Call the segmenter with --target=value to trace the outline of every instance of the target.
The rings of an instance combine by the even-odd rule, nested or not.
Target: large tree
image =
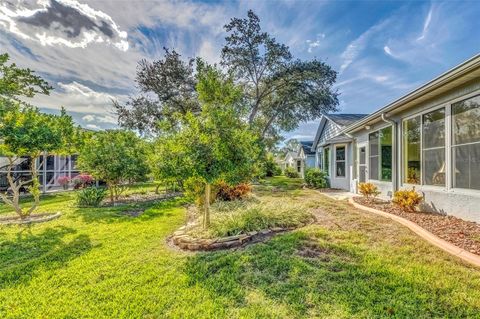
[[[140,94],[135,97],[131,97],[129,101],[124,105],[114,101],[114,107],[118,116],[120,126],[130,129],[136,130],[145,135],[156,135],[160,129],[158,126],[159,122],[169,121],[173,125],[177,125],[175,113],[185,114],[189,112],[196,114],[200,111],[200,108],[195,88],[197,84],[197,80],[195,76],[195,71],[196,63],[194,59],[182,60],[181,56],[174,50],[171,51],[165,48],[165,53],[164,58],[153,62],[149,62],[145,60],[140,61],[137,68],[136,81],[140,90]]]
[[[288,47],[279,43],[269,34],[261,30],[259,17],[250,10],[246,19],[234,18],[224,27],[228,33],[225,46],[222,51],[222,64],[235,75],[236,80],[244,86],[245,94],[249,101],[249,111],[248,120],[249,124],[257,129],[263,139],[269,139],[277,140],[281,131],[290,131],[298,127],[299,123],[317,118],[323,113],[335,111],[338,104],[337,93],[331,88],[336,79],[336,72],[327,64],[318,60],[305,61],[293,59]]]
[[[317,118],[323,113],[334,111],[338,103],[337,94],[332,88],[336,78],[336,72],[323,62],[317,60],[305,61],[293,59],[288,47],[279,43],[269,34],[261,31],[259,18],[250,10],[247,19],[234,18],[224,27],[228,34],[225,46],[222,51],[222,63],[225,73],[233,75],[235,82],[241,87],[243,99],[247,101],[247,112],[242,119],[246,122],[263,141],[277,142],[282,131],[292,131],[302,122]],[[136,81],[140,89],[140,94],[136,97],[132,97],[126,105],[114,103],[121,126],[148,134],[157,134],[161,131],[158,126],[159,122],[167,120],[177,129],[178,123],[174,114],[200,114],[202,105],[199,101],[196,89],[203,64],[201,59],[183,59],[177,52],[165,49],[165,57],[153,62],[141,61],[138,66]]]

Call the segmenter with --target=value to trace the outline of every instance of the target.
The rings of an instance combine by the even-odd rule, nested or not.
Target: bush
[[[80,174],[78,175],[72,179],[73,184],[75,189],[84,188],[93,184],[94,180],[94,179],[91,175],[87,174]]]
[[[107,194],[106,189],[104,188],[90,187],[83,189],[77,193],[77,205],[80,207],[98,207],[106,196]]]
[[[184,195],[187,200],[193,202],[198,206],[203,206],[205,197],[204,198],[205,183],[202,178],[196,177],[190,177],[184,181],[183,185]],[[216,185],[212,185],[210,196],[210,203],[213,203],[215,201],[217,192],[216,189]]]
[[[394,195],[392,202],[397,205],[405,211],[408,212],[414,212],[423,199],[423,196],[416,192],[414,187],[410,190],[400,190],[395,192]]]
[[[251,192],[252,188],[250,184],[246,183],[241,183],[237,185],[233,186],[231,186],[226,183],[222,181],[217,185],[218,189],[217,194],[217,198],[218,198],[224,201],[231,201],[240,199],[244,198]]]
[[[67,189],[70,181],[70,178],[67,176],[61,176],[57,179],[57,183],[65,189]]]
[[[268,156],[263,164],[263,172],[266,177],[270,177],[277,176],[281,175],[282,172],[280,167],[275,161],[273,157],[274,156]]]
[[[309,168],[305,173],[305,181],[308,186],[314,188],[325,188],[329,187],[328,182],[327,174],[323,171],[317,168]]]
[[[379,191],[377,186],[372,183],[361,183],[357,186],[359,187],[359,191],[367,200],[371,200],[378,196],[381,192]]]
[[[285,176],[286,176],[290,178],[298,178],[299,176],[298,172],[292,167],[287,167],[284,172]]]

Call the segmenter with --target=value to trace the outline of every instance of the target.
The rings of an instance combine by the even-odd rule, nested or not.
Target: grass
[[[195,236],[201,238],[207,238],[222,237],[243,234],[253,231],[257,231],[279,227],[285,228],[302,226],[312,221],[312,215],[308,207],[302,202],[301,198],[296,197],[286,196],[281,201],[276,197],[264,195],[260,197],[253,195],[245,199],[228,202],[218,201],[211,205],[211,225],[209,229],[204,231],[200,222],[190,231]],[[201,220],[202,214],[197,213],[198,220]]]
[[[28,227],[12,226],[0,228],[0,318],[391,318],[480,318],[480,271],[464,264],[423,241],[408,230],[389,220],[358,211],[347,204],[322,197],[315,191],[298,189],[300,181],[274,177],[256,188],[256,196],[300,201],[315,213],[319,223],[240,250],[194,254],[179,252],[168,247],[164,239],[184,222],[185,212],[180,199],[147,206],[145,213],[135,218],[122,214],[132,206],[81,209],[74,207],[74,193],[50,195],[42,199],[41,211],[63,211],[61,219]],[[0,206],[0,214],[9,213],[8,209]]]

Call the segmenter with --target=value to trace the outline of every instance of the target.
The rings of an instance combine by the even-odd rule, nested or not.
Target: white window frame
[[[326,147],[323,147],[322,154],[322,170],[324,170],[327,174],[328,178],[329,177],[331,176],[330,172],[331,168],[331,160],[330,162],[331,157],[330,146]],[[327,160],[328,162],[328,170],[325,170],[325,164]],[[326,156],[327,152],[328,149],[328,157]]]
[[[393,177],[395,168],[393,166],[393,158],[394,154],[393,149],[395,142],[393,141],[394,137],[394,133],[395,127],[389,124],[381,126],[374,130],[367,132],[367,140],[366,142],[367,146],[366,151],[367,173],[366,180],[370,181],[370,180],[381,183],[393,183]],[[370,134],[373,134],[377,132],[380,133],[380,131],[388,127],[392,127],[392,180],[388,181],[383,180],[379,179],[381,172],[381,164],[380,135],[378,141],[378,155],[375,156],[378,157],[378,168],[377,166],[378,175],[376,179],[370,178],[371,161],[370,160],[371,156],[370,155],[370,151],[371,147],[370,142]]]
[[[451,128],[451,105],[456,102],[445,102],[426,109],[420,112],[412,114],[401,119],[401,128],[400,135],[402,138],[400,139],[401,147],[401,185],[404,186],[411,187],[420,186],[424,188],[445,189],[450,189],[451,181],[451,167],[452,165],[450,156],[449,156],[451,144],[451,140],[453,139]],[[424,158],[423,154],[424,150],[423,143],[423,115],[424,115],[438,110],[445,107],[445,161],[446,169],[445,186],[437,185],[426,185],[424,179],[424,163],[423,165]],[[404,162],[405,147],[403,139],[404,126],[404,122],[411,119],[415,118],[420,116],[420,172],[420,184],[413,184],[404,182],[407,172],[405,171]],[[459,100],[460,101],[469,98],[464,98]]]
[[[346,179],[347,177],[347,171],[348,167],[347,166],[347,155],[348,157],[347,150],[347,144],[339,144],[334,146],[334,164],[335,178],[340,179]],[[345,176],[338,176],[337,173],[337,162],[344,162],[345,164]],[[345,159],[343,160],[337,160],[337,149],[343,147],[345,151]]]

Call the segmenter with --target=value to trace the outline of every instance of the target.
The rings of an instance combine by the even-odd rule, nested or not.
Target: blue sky
[[[56,88],[49,97],[38,96],[31,102],[48,112],[55,112],[64,105],[79,124],[94,129],[115,127],[116,120],[111,108],[111,99],[126,100],[128,95],[135,94],[134,78],[137,61],[143,58],[152,60],[161,56],[163,46],[174,48],[185,56],[201,56],[212,62],[218,62],[225,35],[222,27],[232,17],[245,17],[247,9],[253,9],[261,19],[262,28],[290,47],[295,57],[306,59],[316,58],[327,61],[339,73],[336,87],[340,93],[340,113],[369,113],[474,55],[480,53],[480,1],[237,1],[181,1],[49,0],[27,1],[8,0],[0,2],[0,52],[8,52],[18,65],[36,70]],[[285,135],[305,140],[314,136],[318,121],[301,124],[297,130]]]

